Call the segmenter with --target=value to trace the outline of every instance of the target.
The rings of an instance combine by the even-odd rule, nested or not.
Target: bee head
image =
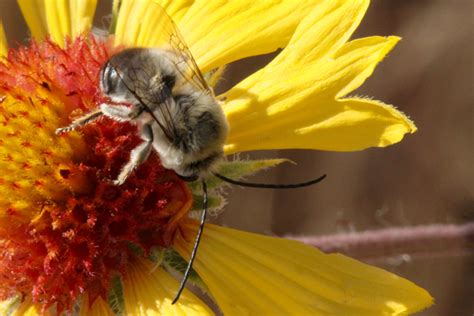
[[[100,72],[99,81],[99,87],[103,94],[109,97],[115,102],[136,104],[137,102],[135,95],[140,92],[139,89],[147,89],[144,85],[150,78],[145,78],[146,72],[138,71],[139,67],[143,67],[143,62],[141,59],[147,54],[144,54],[145,49],[141,48],[133,48],[131,49],[127,49],[113,56],[105,63]]]
[[[139,103],[137,97],[146,100],[151,99],[150,92],[160,87],[163,82],[170,92],[175,85],[177,79],[172,67],[171,58],[164,52],[151,49],[141,48],[131,48],[122,51],[114,55],[105,63],[100,72],[99,83],[100,89],[104,95],[108,96],[114,101],[120,103],[130,103],[136,105]]]

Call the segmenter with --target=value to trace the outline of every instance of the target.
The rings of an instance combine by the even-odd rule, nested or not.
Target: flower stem
[[[295,239],[318,248],[326,252],[340,252],[359,259],[372,263],[383,261],[395,264],[401,261],[405,261],[424,258],[434,258],[452,256],[468,256],[474,254],[474,222],[462,224],[438,224],[407,227],[398,227],[330,235],[314,236],[290,237],[291,239]]]

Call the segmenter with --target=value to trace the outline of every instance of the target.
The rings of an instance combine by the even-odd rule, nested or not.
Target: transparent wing
[[[134,66],[128,65],[126,73],[122,71],[122,65],[114,62],[114,57],[108,61],[108,65],[114,69],[122,82],[125,86],[139,103],[140,108],[136,115],[138,116],[144,111],[150,114],[159,126],[169,141],[174,142],[177,138],[177,130],[170,110],[174,102],[170,88],[166,84],[159,76],[156,76],[147,69],[147,61],[133,61]],[[150,77],[160,81],[150,83]],[[155,116],[155,110],[159,111],[159,117]],[[146,58],[138,54],[134,57]]]
[[[177,56],[175,63],[178,70],[186,81],[193,85],[196,89],[212,94],[212,91],[199,69],[191,53],[178,29],[172,19],[158,3],[150,1],[130,0],[123,0],[118,2],[120,6],[116,20],[115,39],[117,44],[125,44],[131,47],[158,47],[170,50]]]

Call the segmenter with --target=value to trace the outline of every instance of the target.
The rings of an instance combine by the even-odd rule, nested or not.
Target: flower
[[[98,88],[98,71],[110,56],[124,47],[157,45],[154,35],[161,16],[152,0],[125,0],[113,2],[112,38],[99,39],[89,34],[96,1],[18,1],[34,39],[30,44],[8,52],[4,32],[0,30],[0,122],[0,163],[3,172],[0,180],[0,311],[17,315],[54,314],[73,309],[84,315],[131,314],[208,315],[214,312],[195,295],[186,289],[176,305],[171,304],[179,284],[170,274],[182,272],[191,251],[198,224],[188,216],[193,204],[193,188],[161,165],[154,154],[119,188],[110,183],[139,141],[133,126],[104,119],[88,125],[83,130],[58,137],[54,131],[82,113],[89,111],[105,100]],[[367,9],[368,1],[285,1],[275,2],[231,1],[163,1],[158,1],[178,24],[201,70],[205,73],[238,59],[283,49],[271,63],[220,96],[231,130],[225,149],[226,153],[258,149],[303,148],[347,151],[394,144],[416,129],[412,122],[393,107],[377,101],[346,96],[363,82],[399,39],[395,37],[372,37],[348,41]],[[257,235],[207,224],[203,236],[191,281],[206,290],[226,315],[255,314],[290,314],[391,315],[415,312],[431,304],[432,299],[427,292],[405,279],[337,254],[327,254],[295,241]],[[282,162],[274,161],[229,165],[239,175]],[[217,186],[219,181],[209,178],[209,187]]]

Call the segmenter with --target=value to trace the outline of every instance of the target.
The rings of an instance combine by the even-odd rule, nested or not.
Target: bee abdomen
[[[210,155],[203,159],[194,161],[185,165],[183,169],[184,169],[184,173],[188,175],[199,175],[203,173],[203,171],[207,171],[213,168],[211,167],[223,158],[223,152],[214,152],[210,154]]]
[[[181,121],[183,125],[177,131],[177,136],[174,140],[174,145],[186,154],[193,153],[198,153],[207,148],[221,138],[222,133],[221,129],[221,125],[217,119],[209,110],[201,113],[193,113],[195,110],[195,106],[193,106],[193,99],[186,96],[182,96],[177,99],[178,106],[180,110],[181,119],[176,121]]]

